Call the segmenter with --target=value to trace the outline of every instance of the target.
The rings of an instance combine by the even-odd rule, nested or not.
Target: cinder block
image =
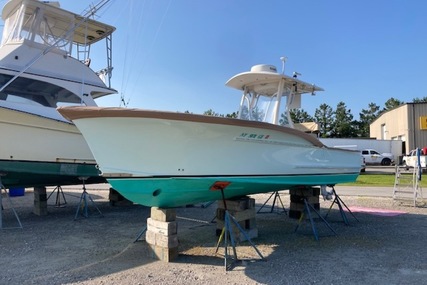
[[[293,203],[297,203],[304,204],[304,197],[299,195],[293,194],[291,194],[290,197],[290,202]]]
[[[115,190],[111,188],[109,190],[109,200],[112,201],[119,201],[120,197],[123,197],[124,198],[120,193]]]
[[[245,220],[244,223],[245,221],[245,227],[243,228],[248,229],[253,229],[257,227],[256,220],[256,218],[252,218],[252,219]]]
[[[115,206],[129,206],[133,205],[133,202],[127,199],[117,191],[115,189],[111,188],[109,190],[109,197],[110,205]]]
[[[164,222],[171,222],[176,220],[176,210],[174,209],[164,209],[156,207],[152,207],[151,210],[151,218],[154,220]]]
[[[47,210],[47,203],[46,199],[45,201],[36,201],[35,199],[34,204],[34,208],[46,208]]]
[[[251,208],[253,209],[249,209],[238,211],[229,211],[229,214],[233,216],[238,222],[250,219],[255,218],[256,214],[255,208]],[[225,216],[225,209],[222,209],[218,208],[216,218],[220,220],[224,220]]]
[[[38,194],[34,193],[34,201],[47,201],[47,194]]]
[[[302,211],[290,210],[292,209],[290,209],[288,214],[289,218],[295,219],[299,219],[301,217],[302,213]]]
[[[295,203],[291,202],[290,205],[290,210],[296,211],[300,211],[300,212],[304,211],[305,204],[303,203]]]
[[[115,206],[132,206],[133,204],[133,202],[129,200],[125,199],[124,200],[118,201],[110,201],[110,205]]]
[[[35,215],[42,216],[46,216],[48,213],[47,208],[38,208],[40,207],[36,208],[36,206],[33,210],[33,212]]]
[[[46,187],[42,186],[40,186],[32,188],[34,189],[34,195],[38,194],[37,195],[45,194],[46,196]]]
[[[33,213],[40,216],[44,216],[48,214],[47,207],[47,200],[46,187],[41,186],[39,187],[34,187],[34,206]]]
[[[147,231],[146,234],[146,242],[153,245],[159,246],[165,248],[171,248],[178,247],[178,238],[176,234],[167,236],[157,233],[151,231]]]
[[[315,196],[319,196],[320,194],[320,188],[318,187],[295,187],[290,189],[290,195],[296,195],[306,197]]]
[[[147,221],[147,231],[151,231],[155,233],[159,233],[165,236],[174,235],[178,234],[177,233],[177,222],[163,222],[155,220],[152,218],[148,218]]]
[[[148,243],[149,247],[149,255],[151,258],[160,260],[166,262],[170,262],[174,260],[178,257],[179,252],[178,251],[178,247],[171,248],[167,248],[154,245]]]
[[[319,196],[312,196],[307,198],[307,202],[310,204],[314,204],[319,203]]]
[[[233,235],[233,236],[237,242],[242,242],[247,240],[244,234],[233,224],[231,227],[231,231]],[[258,230],[255,226],[255,228],[249,229],[244,229],[244,231],[246,234],[250,239],[257,238],[258,236]],[[219,226],[216,230],[216,236],[220,236],[222,232],[223,227],[219,228]]]
[[[258,237],[258,230],[257,228],[253,228],[245,231],[246,235],[250,238],[248,239],[253,239]],[[248,240],[245,235],[241,232],[239,232],[239,236],[238,237],[240,242],[246,241]]]
[[[227,199],[225,202],[228,210],[231,211],[239,211],[247,209],[254,208],[255,206],[255,199],[244,196],[245,197],[241,197],[233,199]],[[224,202],[223,200],[218,200],[218,208],[225,209]]]
[[[318,211],[319,209],[320,211],[320,203],[315,203],[311,205],[313,206],[313,208]]]

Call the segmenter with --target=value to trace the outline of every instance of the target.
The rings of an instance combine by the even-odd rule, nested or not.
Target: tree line
[[[294,123],[315,122],[319,125],[320,138],[340,138],[369,137],[369,127],[371,123],[383,113],[406,103],[393,97],[386,101],[383,108],[375,103],[369,103],[367,108],[360,111],[358,120],[354,119],[351,109],[347,108],[346,104],[342,101],[338,103],[335,109],[325,103],[316,108],[313,116],[309,114],[303,109],[295,109],[291,110],[291,117]],[[204,112],[204,115],[218,116],[234,118],[238,117],[236,111],[231,114],[223,115],[216,113],[211,109]],[[414,98],[412,102],[415,103],[427,103],[427,97],[422,98]],[[285,113],[283,113],[278,124],[285,125],[287,121]]]

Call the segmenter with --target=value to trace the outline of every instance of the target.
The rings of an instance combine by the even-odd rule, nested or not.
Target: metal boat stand
[[[334,234],[337,235],[335,231],[329,224],[320,214],[311,204],[310,205],[305,197],[304,200],[304,211],[302,212],[298,222],[298,224],[295,229],[295,233],[297,231],[305,217],[305,212],[308,215],[313,233],[316,240],[317,242],[319,239],[318,234],[312,215],[311,211],[313,211]]]
[[[232,270],[237,263],[242,262],[237,258],[236,244],[231,223],[233,223],[245,237],[246,239],[251,245],[255,250],[262,260],[265,260],[261,253],[254,244],[243,228],[239,224],[236,220],[229,212],[227,208],[224,193],[224,189],[231,183],[227,182],[217,181],[211,186],[211,190],[217,190],[221,191],[221,194],[224,205],[225,212],[224,219],[224,226],[222,230],[219,238],[217,244],[215,253],[217,253],[221,242],[224,238],[224,247],[225,253],[224,260],[224,264],[226,271]],[[228,265],[228,239],[230,239],[231,245],[233,251],[232,262]]]
[[[342,218],[345,224],[348,225],[349,225],[349,221],[348,220],[345,212],[343,206],[347,209],[348,212],[352,215],[355,220],[359,222],[359,221],[352,212],[338,195],[337,195],[335,190],[333,186],[332,187],[332,193],[334,196],[335,197],[326,214],[324,218],[326,220],[334,204],[337,204]]]
[[[55,205],[53,206],[58,207],[66,207],[63,205],[67,204],[63,190],[61,186],[59,185],[54,188],[54,189],[49,195],[47,198],[48,201],[52,194],[56,192],[56,196]],[[62,204],[61,200],[61,196],[62,196],[63,202]]]
[[[98,212],[103,218],[103,215],[99,208],[96,205],[90,194],[87,193],[85,185],[85,181],[86,181],[88,177],[79,177],[80,178],[78,179],[82,181],[82,185],[83,193],[81,194],[74,219],[75,220],[76,220],[79,214],[80,210],[82,211],[82,215],[86,218],[88,218],[88,201],[92,202],[93,205]]]
[[[22,224],[10,198],[10,196],[3,184],[2,185],[1,177],[6,175],[2,173],[0,173],[0,230],[4,229],[23,228]],[[7,198],[12,210],[19,225],[18,227],[6,227],[8,228],[3,227],[3,202],[2,198],[3,194],[2,192],[4,191],[5,195]]]
[[[282,208],[282,211],[277,210],[277,213],[283,213],[287,214],[287,212],[281,199],[280,195],[278,191],[274,191],[270,196],[264,203],[257,212],[258,213],[273,213],[276,203],[279,204],[279,201]],[[271,206],[270,207],[270,211],[268,212],[266,211],[262,212],[261,210],[265,207],[268,202],[273,196],[273,202]],[[279,206],[278,204],[277,206]]]
[[[143,228],[138,234],[135,240],[134,239],[134,243],[138,242],[142,236],[147,230],[147,226],[144,226]]]

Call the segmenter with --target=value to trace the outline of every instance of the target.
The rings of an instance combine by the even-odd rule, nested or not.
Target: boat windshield
[[[50,83],[27,78],[19,77],[7,86],[0,94],[0,100],[31,103],[48,107],[55,107],[66,105],[72,105],[74,104],[78,105],[82,104],[81,98],[75,94],[64,88]],[[9,81],[13,77],[4,74],[0,74],[0,86]]]
[[[277,96],[266,96],[247,94],[243,100],[241,112],[240,117],[242,119],[254,121],[272,122],[274,113],[275,112],[274,108],[278,102],[277,100]]]
[[[286,89],[282,94],[281,98],[277,97],[277,92],[264,94],[251,91],[246,92],[243,94],[239,113],[239,118],[252,121],[258,121],[276,124],[278,123],[287,125],[288,120],[287,116],[288,108],[287,104],[280,104],[280,102],[283,97],[286,98],[290,97],[290,90]]]

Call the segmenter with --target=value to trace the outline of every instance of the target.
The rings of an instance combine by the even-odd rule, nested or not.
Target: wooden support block
[[[176,220],[176,210],[174,209],[164,209],[156,207],[152,207],[151,210],[151,218],[154,220],[164,222],[171,222]]]

